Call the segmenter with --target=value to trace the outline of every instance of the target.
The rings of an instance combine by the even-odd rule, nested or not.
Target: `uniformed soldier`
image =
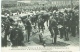
[[[10,22],[10,26],[12,26],[15,21],[9,16],[7,16],[7,17]]]
[[[54,43],[55,45],[57,40],[57,36],[58,32],[57,34],[58,30],[57,32],[58,27],[57,29],[57,23],[55,19],[54,20],[53,16],[51,16],[49,22],[49,30],[51,34],[52,39],[54,36]]]
[[[59,16],[58,15],[58,11],[54,10],[53,12],[53,16],[57,23],[58,25],[58,20]]]
[[[41,14],[38,18],[38,23],[39,33],[40,31],[41,29],[44,33],[44,19],[43,21],[42,16]]]
[[[76,19],[75,15],[73,11],[70,11],[71,15],[71,19],[72,17],[71,22],[71,34],[74,38],[76,35],[76,26],[77,22],[76,24]]]
[[[53,14],[51,17],[50,15],[49,24],[49,30],[51,34],[51,37],[53,37],[53,35],[52,28],[50,27],[52,27],[51,22],[53,18]]]
[[[58,23],[60,34],[60,38],[63,38],[63,21],[64,23],[63,13],[61,12],[59,12],[59,18]]]
[[[30,42],[30,35],[32,27],[31,24],[30,19],[26,19],[26,20],[25,24],[26,22],[25,26],[25,30],[27,31],[28,37],[28,42]]]
[[[65,13],[64,16],[63,28],[64,35],[65,39],[63,40],[68,41],[69,39],[69,24],[68,17],[68,13]]]
[[[58,17],[59,19],[58,12],[59,11],[54,10],[53,13],[53,17],[56,21],[57,25],[58,23],[58,19],[59,21]],[[57,36],[59,34],[58,29],[56,29],[57,31]]]
[[[8,39],[7,35],[8,36],[10,32],[9,33],[10,26],[10,22],[6,16],[5,24],[4,22],[4,27],[5,33],[3,41],[4,39],[4,44],[3,42],[4,46],[7,46],[7,37]]]
[[[76,22],[76,29],[79,36],[79,11],[77,10],[75,10],[75,16],[76,20],[75,18]]]
[[[24,39],[22,30],[18,28],[18,24],[16,23],[15,22],[14,27],[11,31],[10,39],[12,43],[12,46],[22,46],[23,44],[23,42],[22,42]]]
[[[30,16],[32,25],[34,25],[34,30],[36,28],[37,16],[36,14],[32,16]]]
[[[67,20],[69,29],[68,32],[71,33],[71,21],[72,17],[71,12],[67,12],[66,15],[67,13],[66,17],[67,15]]]

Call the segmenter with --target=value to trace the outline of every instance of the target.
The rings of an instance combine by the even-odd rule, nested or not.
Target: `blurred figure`
[[[7,40],[8,36],[10,33],[10,22],[8,18],[6,17],[5,21],[4,22],[4,33],[5,31],[3,41],[5,43],[1,43],[4,45],[2,46],[7,46]]]
[[[76,24],[76,19],[75,15],[73,11],[70,11],[71,17],[71,34],[74,38],[76,35],[76,26],[77,22]]]
[[[60,38],[63,38],[63,24],[64,20],[63,13],[61,12],[59,12],[59,16],[58,23],[60,34]]]
[[[56,32],[58,32],[57,23],[53,16],[53,14],[50,18],[49,23],[49,30],[51,34],[51,37],[54,38],[54,44],[56,44],[57,38],[58,33]],[[53,42],[52,41],[52,43],[53,43]]]
[[[40,31],[39,34],[40,44],[41,42],[44,47],[45,45],[45,39],[43,35],[44,35],[42,31]]]
[[[12,46],[22,46],[23,44],[23,42],[22,42],[24,39],[23,35],[22,30],[18,28],[18,24],[16,23],[15,22],[14,27],[11,31],[10,39],[12,43]]]
[[[42,32],[44,32],[44,20],[42,19],[42,15],[43,14],[39,15],[38,19],[38,23],[39,33],[42,29]]]
[[[69,19],[67,9],[64,13],[64,20],[63,24],[64,22],[63,27],[64,37],[65,39],[63,40],[68,41],[69,39],[69,34],[70,22],[70,17]]]
[[[28,38],[28,42],[30,42],[30,37],[32,28],[30,19],[26,19],[25,26],[25,30],[26,30],[28,35],[27,40]]]

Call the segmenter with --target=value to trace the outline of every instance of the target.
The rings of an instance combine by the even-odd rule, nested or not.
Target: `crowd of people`
[[[46,21],[46,24],[51,35],[50,37],[55,40],[54,41],[54,42],[51,43],[56,44],[57,42],[57,35],[60,35],[60,39],[64,39],[65,41],[69,41],[69,37],[70,35],[74,37],[76,37],[77,34],[79,34],[79,10],[77,9],[69,9],[71,10],[65,9],[56,9],[58,10],[53,10],[45,11],[47,10],[38,11],[34,11],[26,12],[25,15],[23,15],[25,11],[20,14],[18,12],[14,15],[10,15],[6,13],[5,14],[1,16],[1,25],[2,31],[1,29],[2,35],[1,34],[2,41],[2,45],[3,47],[8,45],[9,43],[7,42],[11,42],[12,46],[24,46],[24,42],[25,40],[28,44],[30,41],[30,39],[32,35],[31,34],[32,30],[37,29],[38,29],[37,32],[37,33],[41,33],[39,34],[40,44],[41,42],[44,46],[45,45],[45,41],[43,37],[44,33],[43,35],[45,28],[44,22],[45,23]],[[24,32],[25,30],[26,34]],[[19,17],[16,17],[17,16]]]

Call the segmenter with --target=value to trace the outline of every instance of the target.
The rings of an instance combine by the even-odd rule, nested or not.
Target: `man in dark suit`
[[[68,17],[68,13],[65,13],[64,17],[63,28],[64,35],[65,39],[63,40],[68,41],[69,39],[69,34],[70,22],[70,18]]]
[[[30,40],[30,36],[31,30],[32,28],[30,19],[26,19],[25,26],[25,30],[27,30],[28,36],[28,43]]]
[[[76,35],[76,24],[77,24],[76,20],[77,18],[75,16],[74,12],[72,10],[71,15],[71,33],[74,38]]]
[[[8,37],[7,36],[9,35],[10,31],[9,32],[10,26],[10,22],[6,16],[6,18],[4,22],[4,29],[5,33],[4,37],[2,41],[3,41],[2,45],[5,46],[7,46],[7,39]]]
[[[53,16],[51,16],[49,22],[49,30],[51,34],[52,39],[54,36],[54,44],[56,44],[57,38],[57,33],[58,35],[57,31],[58,33],[57,23],[55,19],[53,19]]]
[[[59,18],[58,23],[60,34],[60,38],[63,38],[63,21],[64,23],[63,13],[59,12]]]
[[[24,44],[22,42],[24,39],[22,30],[18,28],[18,24],[16,23],[15,22],[14,27],[11,31],[10,39],[14,47],[15,46],[22,46]]]
[[[10,26],[12,26],[14,22],[14,20],[9,16],[7,17],[10,22]]]
[[[43,21],[42,16],[41,14],[38,18],[38,23],[39,33],[40,31],[41,29],[44,33],[44,19]]]

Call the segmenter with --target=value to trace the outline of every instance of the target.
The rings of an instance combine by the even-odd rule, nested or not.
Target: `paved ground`
[[[59,38],[59,35],[57,35],[57,44],[56,45],[52,44],[52,38],[50,37],[50,33],[47,26],[46,23],[44,24],[45,26],[44,34],[43,34],[45,39],[46,39],[46,46],[79,46],[79,35],[77,34],[77,36],[76,37],[73,37],[69,34],[69,41],[64,41],[64,39],[61,39]],[[30,37],[30,42],[29,43],[25,40],[25,46],[44,46],[39,42],[39,33],[38,32],[31,35],[31,37]],[[33,29],[33,31],[37,31],[37,29]],[[28,36],[24,36],[24,38]],[[24,35],[27,33],[24,33]],[[16,20],[16,18],[14,18]],[[16,16],[17,17],[17,16]],[[26,31],[25,32],[26,32]]]
[[[45,24],[44,36],[46,39],[46,46],[79,46],[79,35],[75,36],[77,37],[72,37],[69,33],[69,41],[64,41],[64,39],[60,39],[58,34],[57,39],[57,44],[56,45],[52,44],[52,39],[50,37],[50,33],[47,27],[46,22]],[[37,33],[35,34],[33,34],[30,38],[30,42],[28,43],[29,42],[25,42],[25,45],[28,46],[42,46],[42,45],[39,41],[39,34]],[[34,31],[36,31],[35,29]]]

